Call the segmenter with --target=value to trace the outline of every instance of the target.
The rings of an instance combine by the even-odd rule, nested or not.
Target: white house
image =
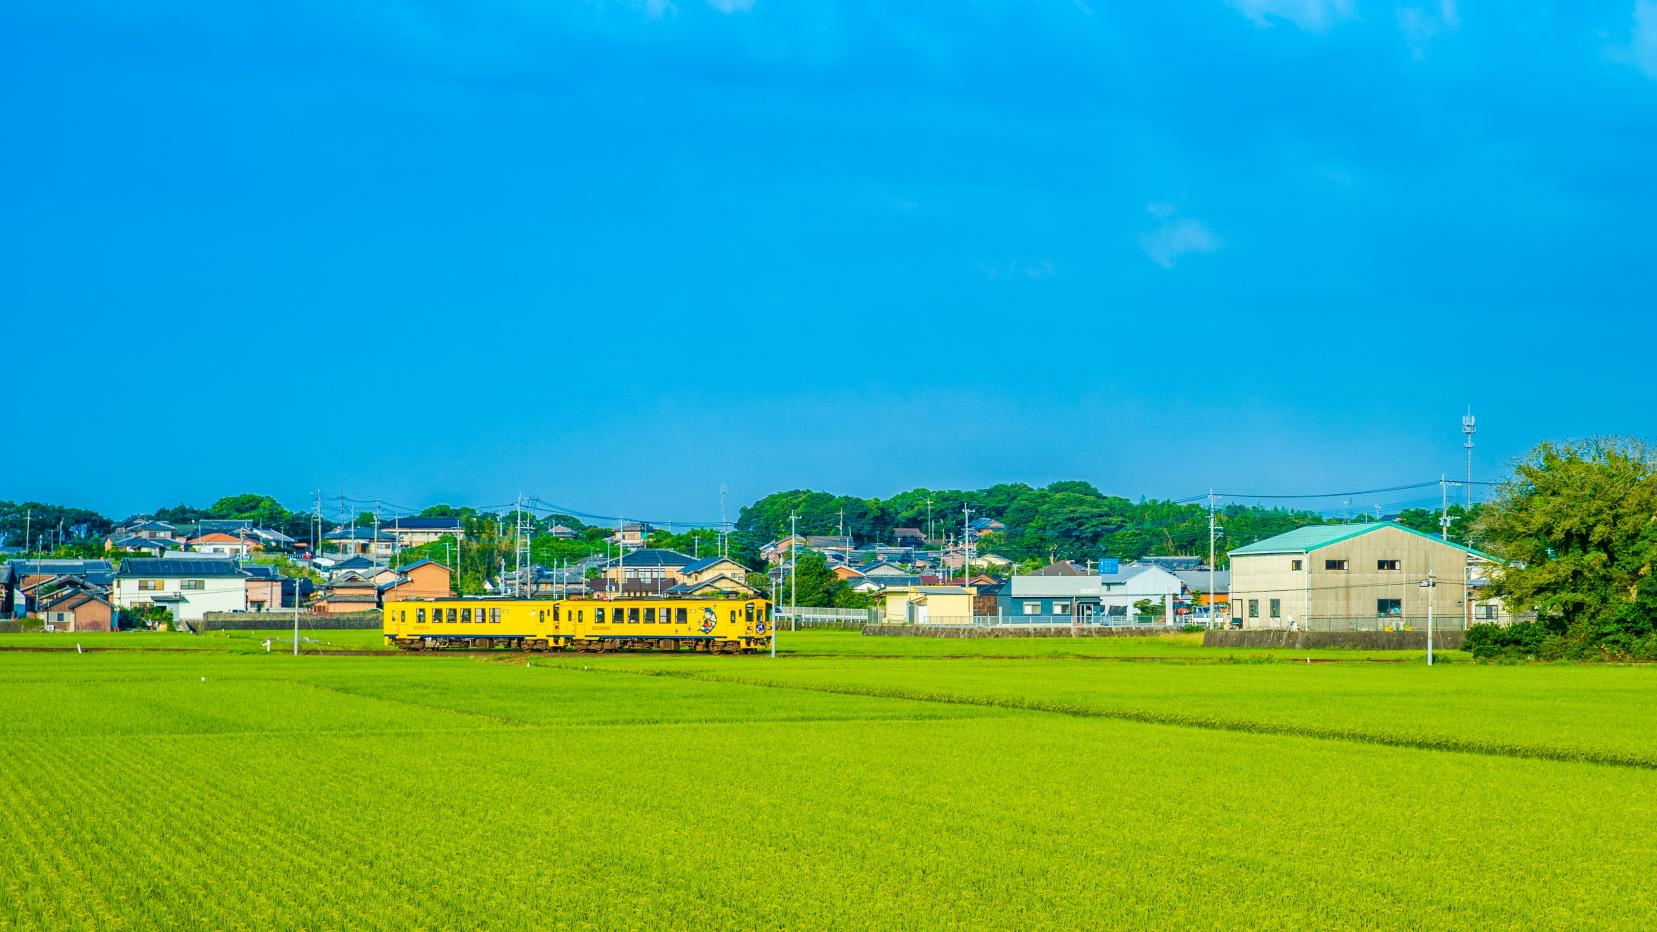
[[[1144,600],[1163,606],[1164,618],[1171,617],[1174,599],[1182,594],[1185,586],[1178,577],[1162,567],[1139,563],[1119,566],[1108,564],[1103,568],[1111,571],[1090,575],[1014,575],[998,600],[998,611],[1009,620],[1102,622],[1112,619],[1125,620],[1136,613],[1135,606]]]
[[[246,577],[233,560],[221,558],[175,558],[125,559],[114,577],[113,601],[118,608],[153,605],[165,608],[178,620],[197,621],[208,611],[245,611],[247,607]]]

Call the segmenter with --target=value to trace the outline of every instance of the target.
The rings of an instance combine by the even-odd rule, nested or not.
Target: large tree
[[[1657,580],[1652,573],[1657,560],[1657,453],[1644,442],[1628,437],[1540,444],[1516,465],[1513,478],[1480,518],[1479,528],[1493,552],[1512,562],[1495,577],[1495,589],[1512,611],[1535,609],[1542,620],[1579,643],[1617,641],[1649,634],[1653,629],[1652,607],[1657,604]]]

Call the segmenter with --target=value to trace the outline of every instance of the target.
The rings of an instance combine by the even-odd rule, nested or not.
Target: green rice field
[[[1019,927],[1644,927],[1657,909],[1657,668],[1475,665],[1459,655],[1429,671],[1413,653],[1206,651],[1195,638],[938,641],[827,631],[785,633],[778,656],[401,654],[379,651],[377,631],[310,632],[306,650],[372,650],[377,654],[291,656],[279,630],[273,654],[258,634],[0,635],[0,926],[22,928]],[[74,645],[87,653],[7,650]]]

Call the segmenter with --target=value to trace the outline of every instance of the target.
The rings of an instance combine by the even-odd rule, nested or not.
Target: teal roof
[[[1432,536],[1394,522],[1378,522],[1314,525],[1300,528],[1228,551],[1233,555],[1290,553],[1306,553],[1344,541],[1378,529],[1390,527],[1420,537],[1490,560],[1497,559],[1472,548]]]

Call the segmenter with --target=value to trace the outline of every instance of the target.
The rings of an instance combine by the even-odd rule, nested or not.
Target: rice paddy
[[[0,925],[15,927],[698,927],[1459,926],[1641,926],[1657,906],[1649,880],[1657,859],[1657,669],[1355,662],[1308,665],[1301,654],[1210,655],[1176,641],[1140,645],[1076,639],[1069,655],[1052,642],[922,641],[803,631],[776,657],[509,655],[391,656],[267,655],[257,632],[228,637],[112,635],[85,654],[0,652]],[[373,649],[363,632],[315,632],[319,641]]]

